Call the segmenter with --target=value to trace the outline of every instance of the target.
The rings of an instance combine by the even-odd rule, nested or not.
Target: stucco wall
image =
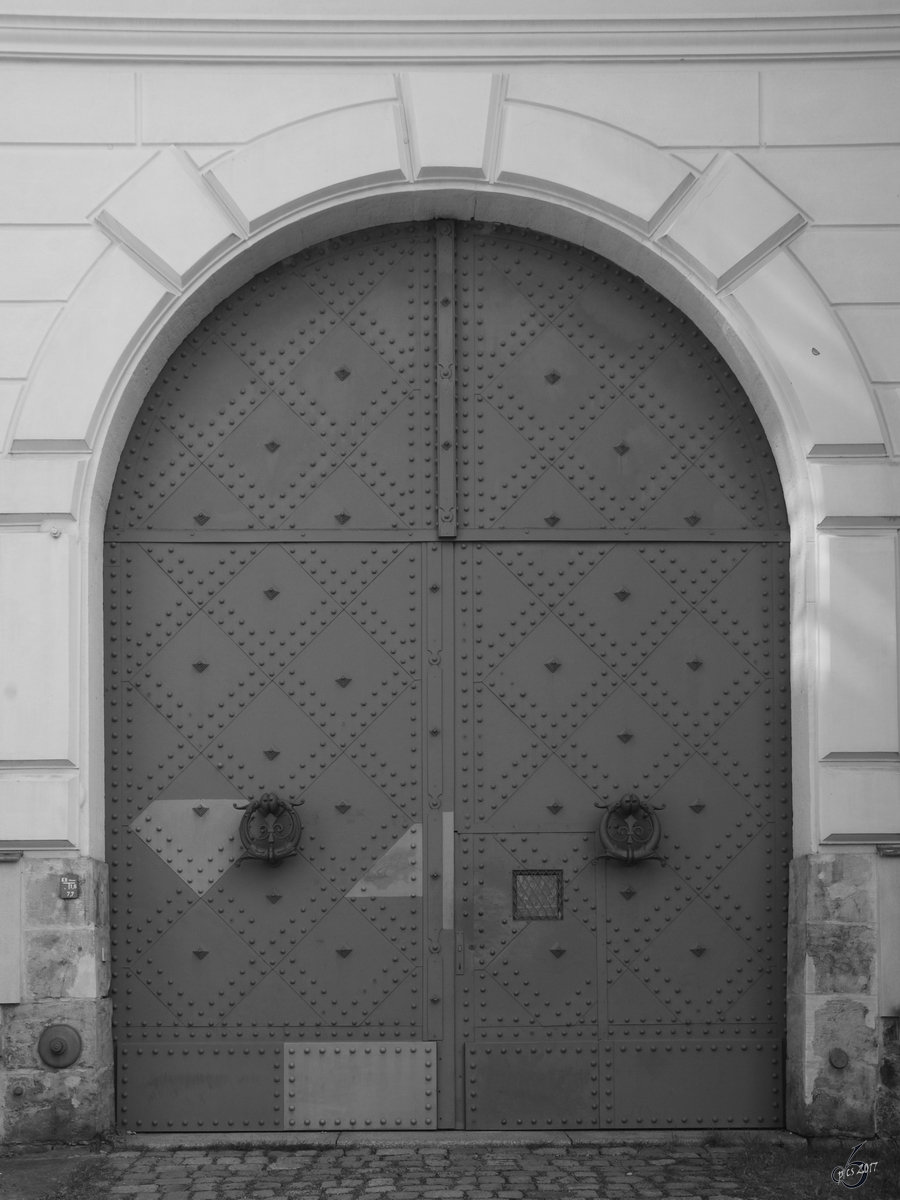
[[[871,6],[877,17],[811,19],[815,7],[798,3],[799,33],[771,20],[741,29],[723,22],[685,54],[697,26],[668,33],[652,12],[618,44],[599,18],[577,38],[566,23],[505,20],[506,36],[466,17],[435,31],[410,21],[406,36],[360,54],[363,41],[345,26],[332,30],[328,62],[299,25],[253,50],[264,29],[251,21],[224,38],[209,21],[181,41],[139,22],[105,41],[103,18],[66,39],[57,24],[0,21],[0,787],[0,848],[25,851],[22,861],[0,862],[0,892],[21,909],[37,862],[73,865],[85,875],[103,855],[102,632],[99,580],[103,504],[116,457],[144,392],[167,353],[221,294],[289,250],[355,226],[436,213],[533,225],[607,254],[646,277],[697,321],[733,364],[760,413],[778,459],[794,528],[793,637],[796,856],[839,850],[873,858],[876,842],[900,841],[898,806],[897,532],[900,525],[900,25],[884,4]],[[0,935],[0,1003],[38,1005],[70,993],[33,963],[43,952],[24,916]],[[104,994],[102,915],[82,940],[90,995]],[[880,1019],[894,1013],[896,957],[876,952],[871,996],[881,991]],[[806,974],[793,1002],[799,1029],[830,993]],[[821,1050],[798,1032],[794,1052],[810,1080]],[[881,884],[882,909],[896,905],[891,878]],[[9,1051],[10,1070],[35,1068]],[[888,937],[873,908],[874,937]],[[48,899],[57,875],[43,874]]]

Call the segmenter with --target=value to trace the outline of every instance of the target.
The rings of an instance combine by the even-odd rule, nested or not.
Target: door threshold
[[[151,1150],[221,1148],[227,1149],[264,1148],[302,1151],[334,1147],[403,1147],[498,1146],[511,1145],[567,1147],[585,1145],[611,1146],[674,1143],[721,1148],[736,1147],[747,1143],[784,1146],[805,1149],[807,1144],[805,1137],[782,1130],[762,1129],[731,1130],[709,1129],[680,1131],[600,1130],[459,1131],[455,1130],[416,1131],[354,1131],[227,1133],[127,1133],[118,1139],[123,1148]]]

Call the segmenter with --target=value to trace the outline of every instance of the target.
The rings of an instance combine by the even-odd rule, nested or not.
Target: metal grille
[[[561,920],[563,916],[563,872],[559,870],[540,870],[536,871],[513,871],[513,920]]]

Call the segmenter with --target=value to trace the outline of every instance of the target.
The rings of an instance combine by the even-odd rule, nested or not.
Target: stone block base
[[[82,1141],[111,1129],[114,1121],[114,1080],[110,1024],[111,1004],[110,1000],[61,1000],[57,999],[2,1006],[0,1016],[4,1069],[0,1074],[0,1142]],[[43,1062],[38,1052],[38,1040],[48,1025],[69,1025],[79,1033],[83,1047],[77,1060],[68,1067],[56,1068]]]
[[[792,863],[789,939],[787,1105],[789,1130],[809,1136],[872,1136],[876,1131],[876,1099],[879,1053],[877,978],[876,877],[874,854],[845,852],[811,855]]]

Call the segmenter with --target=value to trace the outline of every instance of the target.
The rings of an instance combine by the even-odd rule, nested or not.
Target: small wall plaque
[[[70,874],[64,874],[59,877],[59,898],[63,900],[72,900],[80,898],[81,894],[81,881],[80,877]]]

